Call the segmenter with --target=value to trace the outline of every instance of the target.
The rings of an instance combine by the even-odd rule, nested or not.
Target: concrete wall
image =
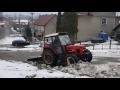
[[[56,28],[57,16],[54,17],[48,22],[44,28],[45,30],[45,35],[49,34],[54,33],[56,32]]]
[[[107,33],[110,34],[115,25],[115,19],[112,17],[107,18],[107,24],[106,25],[102,25],[101,21],[102,17],[92,16],[79,16],[78,21],[78,30],[79,30],[77,34],[77,39],[82,41],[86,41],[91,39],[91,37],[96,36],[97,36],[100,31],[102,30]]]

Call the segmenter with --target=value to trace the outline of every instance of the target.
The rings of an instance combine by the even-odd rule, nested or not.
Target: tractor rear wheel
[[[65,66],[76,63],[80,60],[79,59],[74,53],[68,53],[65,57],[64,66]]]
[[[81,60],[85,62],[91,62],[92,58],[92,56],[91,52],[88,52],[88,54],[85,54],[81,56]]]
[[[45,50],[43,54],[44,61],[47,65],[54,66],[56,65],[55,55],[52,51],[48,50]]]

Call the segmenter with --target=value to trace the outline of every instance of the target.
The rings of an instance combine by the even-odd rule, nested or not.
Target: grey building
[[[109,36],[111,32],[114,27],[116,26],[115,23],[116,12],[79,12],[78,15],[79,15],[78,18],[78,27],[77,40],[84,41],[90,40],[93,36],[97,36],[100,31],[102,31],[106,32]]]

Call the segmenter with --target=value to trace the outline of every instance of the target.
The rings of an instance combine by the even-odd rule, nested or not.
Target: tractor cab
[[[53,50],[56,54],[64,54],[65,52],[65,50],[64,50],[67,45],[71,45],[72,43],[67,33],[53,33],[55,34],[50,34],[45,36],[44,41],[45,42],[44,47],[45,49],[49,49],[48,48]]]

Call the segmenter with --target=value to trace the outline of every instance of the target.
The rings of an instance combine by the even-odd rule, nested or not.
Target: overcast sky
[[[16,14],[17,15],[21,14],[26,15],[30,15],[30,13],[35,13],[35,15],[39,14],[43,15],[44,14],[57,14],[59,12],[3,12],[4,16],[5,14],[14,15]]]
[[[57,14],[59,12],[3,12],[4,15],[8,14],[9,15],[16,15],[14,14],[18,15],[21,14],[26,15],[30,15],[30,13],[34,13],[34,16],[38,15],[49,14]],[[119,16],[120,16],[120,12],[116,12],[116,15]]]

